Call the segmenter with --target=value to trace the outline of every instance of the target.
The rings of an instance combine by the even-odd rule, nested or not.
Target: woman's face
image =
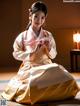
[[[39,28],[44,24],[46,16],[45,16],[44,12],[40,11],[37,12],[32,14],[31,18],[32,24],[33,27],[38,28]]]

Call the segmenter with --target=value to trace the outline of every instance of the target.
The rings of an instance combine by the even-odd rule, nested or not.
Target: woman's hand
[[[40,48],[44,54],[49,55],[49,51],[48,48],[44,43]]]
[[[44,47],[42,48],[48,49],[48,52],[50,50],[49,43],[49,41],[47,40],[41,40],[39,44],[37,45],[40,47]]]

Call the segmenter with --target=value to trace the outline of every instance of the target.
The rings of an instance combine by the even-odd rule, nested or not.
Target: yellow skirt
[[[69,72],[63,67],[55,63],[53,63],[45,65],[37,66],[31,68],[27,66],[21,66],[19,71],[16,76],[13,77],[8,84],[6,88],[2,94],[3,97],[8,100],[15,100],[17,102],[22,103],[26,103],[26,104],[28,103],[33,104],[37,102],[47,101],[60,100],[66,99],[72,97],[74,97],[77,93],[79,90],[78,86],[77,86],[76,82]]]

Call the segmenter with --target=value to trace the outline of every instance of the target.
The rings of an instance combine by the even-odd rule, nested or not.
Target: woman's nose
[[[41,18],[38,18],[38,22],[41,23]]]

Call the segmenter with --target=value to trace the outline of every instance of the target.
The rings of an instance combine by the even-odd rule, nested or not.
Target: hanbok
[[[13,100],[19,103],[29,103],[33,104],[37,102],[49,101],[60,100],[66,99],[71,97],[75,97],[75,96],[79,90],[78,86],[77,86],[76,82],[69,72],[62,66],[56,63],[52,63],[51,59],[53,59],[55,58],[57,54],[55,41],[51,33],[41,28],[39,35],[39,36],[36,35],[31,26],[30,25],[29,29],[19,34],[15,40],[13,46],[14,49],[13,54],[14,58],[18,60],[22,61],[22,63],[16,76],[13,77],[9,82],[6,88],[2,94],[3,97],[8,100]],[[49,50],[45,50],[42,44],[46,41],[47,43],[48,41],[47,46]]]

